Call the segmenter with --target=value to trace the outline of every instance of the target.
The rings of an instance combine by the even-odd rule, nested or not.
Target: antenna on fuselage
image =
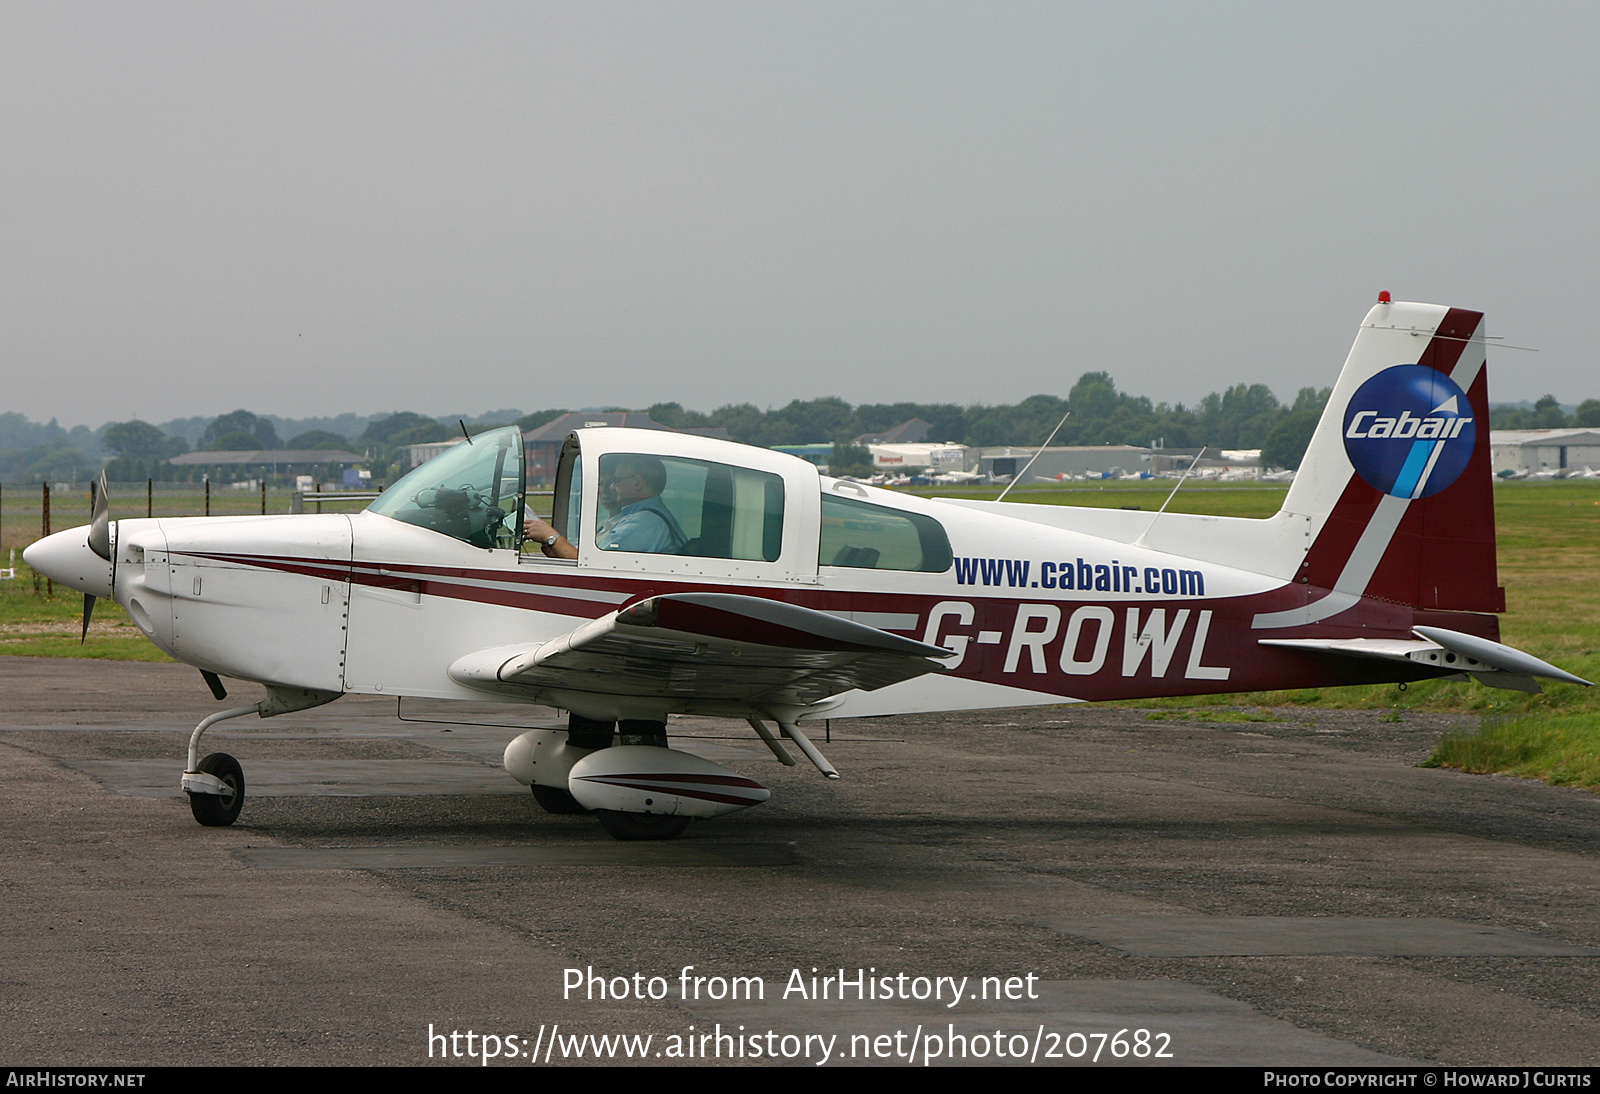
[[[1150,523],[1141,535],[1134,541],[1134,545],[1143,545],[1145,538],[1153,527],[1160,515],[1165,512],[1171,501],[1197,465],[1199,459],[1203,457],[1207,447],[1203,445],[1170,493],[1158,511],[1154,514]]]
[[[469,445],[473,443],[469,432],[468,432],[463,419],[458,419],[458,423],[460,426],[464,437]]]
[[[1014,475],[1012,480],[997,498],[996,502],[1002,501],[1010,488],[1020,481],[1040,455],[1049,445],[1065,422],[1070,416],[1070,409],[1051,432],[1044,443],[1035,453],[1022,470]]]

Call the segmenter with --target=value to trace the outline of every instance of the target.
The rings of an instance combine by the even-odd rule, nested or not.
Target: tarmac
[[[507,740],[553,712],[489,704],[415,704],[358,697],[275,719],[235,719],[209,731],[205,745],[240,759],[248,786],[243,815],[232,828],[198,827],[177,787],[190,731],[218,705],[193,669],[172,665],[0,657],[0,820],[6,845],[0,946],[0,1066],[709,1064],[1294,1065],[1596,1066],[1600,1050],[1600,794],[1417,766],[1457,719],[1409,713],[1249,710],[1259,721],[1203,721],[1090,705],[835,722],[814,737],[844,778],[828,783],[810,765],[782,768],[741,723],[675,718],[672,741],[767,784],[774,800],[660,843],[617,843],[589,817],[546,815],[497,764]],[[259,687],[233,681],[229,706],[255,701]]]

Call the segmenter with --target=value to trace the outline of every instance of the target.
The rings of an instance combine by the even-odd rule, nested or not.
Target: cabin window
[[[600,457],[596,545],[601,550],[776,562],[782,541],[784,494],[782,479],[778,475],[708,461],[635,453],[611,453]]]
[[[489,431],[459,443],[402,477],[368,507],[368,511],[435,531],[481,548],[516,548],[521,534],[521,515],[525,481],[521,429],[515,426]]]
[[[867,569],[942,572],[952,565],[952,554],[948,537],[941,525],[931,517],[846,498],[824,495],[821,500],[822,523],[818,561],[820,565]]]

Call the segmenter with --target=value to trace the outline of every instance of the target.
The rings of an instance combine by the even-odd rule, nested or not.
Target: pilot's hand
[[[539,518],[528,518],[524,523],[523,527],[525,542],[537,542],[547,556],[568,559],[577,559],[576,547],[559,534],[551,524]]]

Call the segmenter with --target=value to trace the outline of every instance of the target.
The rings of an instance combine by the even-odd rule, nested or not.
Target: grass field
[[[1600,787],[1600,690],[1547,682],[1543,694],[1534,695],[1454,682],[1421,682],[1406,687],[1375,686],[1128,701],[1158,711],[1209,711],[1209,721],[1230,710],[1287,706],[1384,709],[1399,714],[1412,709],[1451,710],[1483,716],[1483,729],[1444,741],[1432,762],[1472,770],[1527,775],[1583,786]],[[1600,481],[1573,480],[1498,484],[1495,489],[1501,581],[1507,592],[1507,612],[1502,618],[1503,640],[1590,680],[1600,678]],[[168,658],[143,639],[117,604],[101,600],[87,644],[78,645],[81,596],[59,588],[53,598],[18,560],[16,580],[0,581],[0,653],[157,661]],[[1281,484],[1187,483],[1173,501],[1169,511],[1245,517],[1263,517],[1278,510],[1287,488]],[[1171,482],[1153,481],[1018,488],[1008,498],[1032,503],[1158,509],[1171,489]],[[29,497],[13,486],[5,490],[1,529],[6,547],[19,548],[38,536],[40,510],[38,489]],[[88,523],[89,498],[57,494],[52,500],[52,528]],[[156,515],[195,515],[204,499],[192,492],[156,495]],[[212,514],[260,512],[260,495],[213,494]],[[111,495],[114,514],[144,516],[144,492]],[[931,489],[917,492],[956,497],[992,498],[1000,491],[994,487],[965,490]],[[268,512],[288,512],[289,496],[268,494]]]
[[[77,657],[112,660],[167,661],[172,660],[143,637],[120,606],[106,599],[97,602],[88,639],[80,646],[82,595],[60,586],[49,596],[45,582],[18,561],[15,580],[0,580],[0,654],[31,656]]]
[[[51,596],[48,584],[34,575],[20,560],[21,549],[41,536],[43,505],[41,488],[7,485],[0,489],[0,567],[11,567],[14,553],[17,578],[0,581],[0,654],[148,661],[172,660],[143,637],[118,605],[105,599],[97,603],[88,640],[80,645],[82,598],[75,590],[57,588]],[[159,485],[147,494],[145,487],[114,484],[108,497],[114,517],[191,516],[206,514],[207,502],[203,486]],[[87,524],[91,517],[91,497],[86,487],[80,490],[51,490],[51,531]],[[212,516],[258,514],[263,510],[260,490],[239,490],[214,485],[208,506]],[[292,493],[280,489],[266,494],[267,513],[290,513]],[[327,511],[358,508],[364,503],[329,505]]]

